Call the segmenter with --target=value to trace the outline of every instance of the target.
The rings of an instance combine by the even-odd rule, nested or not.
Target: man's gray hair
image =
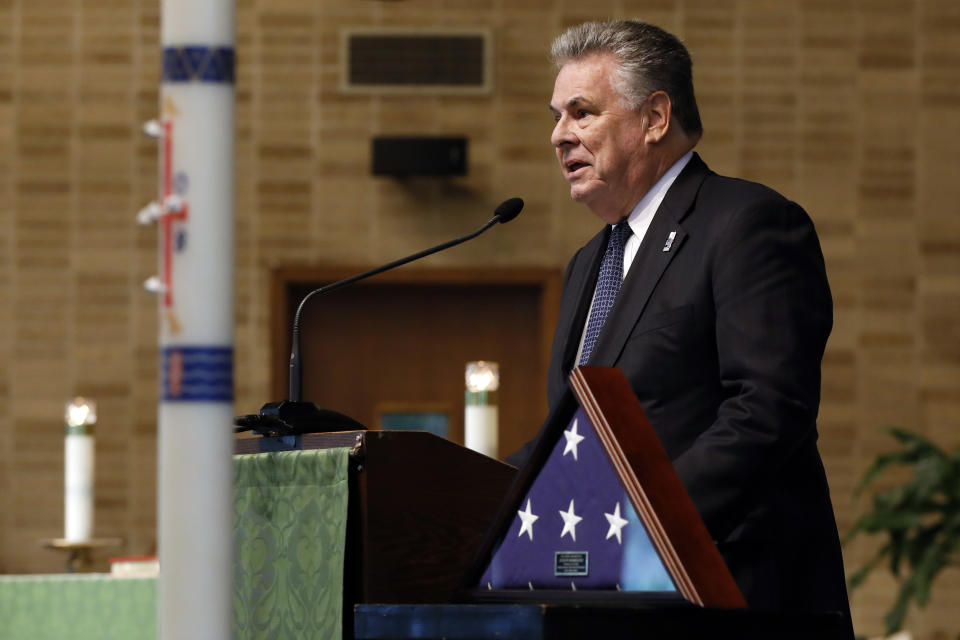
[[[559,68],[571,61],[579,60],[595,54],[612,54],[619,60],[619,67],[610,84],[626,99],[627,107],[636,110],[653,92],[663,90],[671,100],[673,113],[686,133],[690,135],[702,135],[702,125],[694,94],[692,75],[692,62],[688,51],[679,39],[660,28],[646,23],[630,21],[588,22],[572,27],[554,40],[551,49],[551,59]]]

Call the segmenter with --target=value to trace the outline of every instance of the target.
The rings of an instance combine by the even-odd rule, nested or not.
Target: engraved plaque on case
[[[555,554],[555,562],[554,573],[555,577],[588,576],[588,551],[557,551]]]

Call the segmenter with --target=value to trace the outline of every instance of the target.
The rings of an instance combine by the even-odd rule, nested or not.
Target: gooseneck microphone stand
[[[362,280],[420,259],[468,241],[480,235],[496,224],[509,222],[520,213],[524,204],[521,198],[509,198],[496,208],[494,217],[474,232],[364,272],[313,290],[303,297],[294,316],[289,371],[289,383],[288,400],[268,403],[261,408],[260,413],[240,416],[235,419],[236,432],[251,430],[258,434],[270,436],[288,436],[306,433],[354,430],[362,430],[366,427],[349,417],[334,411],[319,409],[311,402],[302,402],[302,364],[300,350],[300,324],[302,313],[308,301],[317,296],[323,295]]]

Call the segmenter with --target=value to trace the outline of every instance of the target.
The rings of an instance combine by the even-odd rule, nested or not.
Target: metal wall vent
[[[341,32],[343,66],[341,76],[341,87],[345,92],[362,93],[476,94],[489,92],[491,88],[491,33],[486,30],[442,30],[352,29]]]

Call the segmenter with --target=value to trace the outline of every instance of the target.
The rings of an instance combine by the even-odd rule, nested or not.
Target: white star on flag
[[[572,540],[576,541],[575,534],[575,527],[583,518],[575,514],[574,509],[574,501],[572,498],[567,512],[559,511],[560,514],[564,522],[564,526],[561,535],[561,539],[569,532],[571,536]]]
[[[521,526],[518,537],[522,536],[524,532],[527,532],[530,540],[533,541],[533,523],[540,517],[533,514],[531,510],[531,502],[529,498],[525,510],[517,511],[521,521]]]
[[[570,430],[563,431],[566,439],[566,444],[564,449],[563,456],[572,451],[575,460],[577,460],[578,452],[577,447],[582,440],[584,440],[584,436],[577,434],[577,420],[575,419]]]
[[[622,546],[622,528],[628,524],[628,520],[621,518],[619,502],[617,502],[613,514],[604,513],[607,520],[610,525],[606,538],[607,540],[614,535],[616,535],[618,541]]]

